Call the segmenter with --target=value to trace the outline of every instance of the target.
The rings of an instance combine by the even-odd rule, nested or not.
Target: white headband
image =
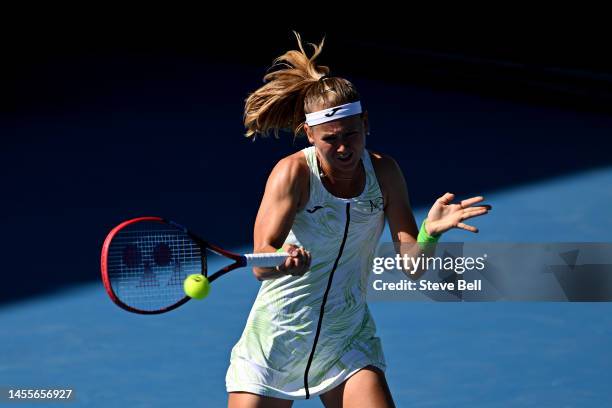
[[[362,113],[360,101],[349,103],[311,113],[306,114],[306,123],[310,126],[312,126],[350,116]]]

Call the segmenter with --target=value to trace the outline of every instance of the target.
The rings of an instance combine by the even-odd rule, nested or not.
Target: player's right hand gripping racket
[[[112,301],[120,307],[130,312],[142,314],[157,314],[170,311],[184,304],[191,299],[183,291],[183,282],[190,274],[203,274],[211,282],[233,269],[250,266],[272,267],[282,263],[289,254],[283,253],[236,254],[206,242],[179,224],[157,217],[140,217],[123,222],[111,230],[104,242],[101,257],[101,271],[105,288]],[[226,257],[235,261],[209,276],[207,268],[207,250]]]

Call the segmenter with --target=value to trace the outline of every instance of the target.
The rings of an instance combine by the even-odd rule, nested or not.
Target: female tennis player
[[[305,134],[312,146],[280,160],[269,176],[254,227],[254,252],[273,252],[282,248],[292,255],[278,268],[254,268],[254,275],[263,282],[240,339],[233,349],[226,379],[230,407],[290,407],[293,400],[319,396],[326,407],[394,407],[393,401],[385,378],[385,359],[374,323],[365,300],[364,287],[386,218],[395,242],[414,244],[420,236],[410,205],[406,184],[399,166],[390,156],[365,150],[369,116],[361,107],[359,95],[352,83],[340,77],[330,77],[328,68],[314,63],[324,44],[314,45],[311,57],[304,50],[300,37],[296,32],[299,50],[291,50],[275,60],[272,72],[264,77],[265,84],[247,98],[245,110],[245,124],[249,138],[290,129],[296,135]],[[484,197],[474,197],[452,205],[453,194],[447,192],[434,203],[421,230],[421,235],[430,240],[454,227],[477,233],[476,228],[462,221],[488,213],[489,205],[473,205],[482,202]]]

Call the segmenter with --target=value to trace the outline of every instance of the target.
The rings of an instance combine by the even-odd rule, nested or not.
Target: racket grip
[[[286,252],[275,252],[273,253],[267,253],[245,254],[244,257],[246,261],[246,266],[255,267],[273,267],[281,264],[290,255]]]

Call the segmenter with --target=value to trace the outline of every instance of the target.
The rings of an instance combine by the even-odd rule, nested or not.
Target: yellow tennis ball
[[[208,294],[210,289],[210,285],[208,279],[204,276],[200,274],[191,274],[185,279],[184,284],[184,291],[186,295],[192,298],[200,300],[205,298]]]

